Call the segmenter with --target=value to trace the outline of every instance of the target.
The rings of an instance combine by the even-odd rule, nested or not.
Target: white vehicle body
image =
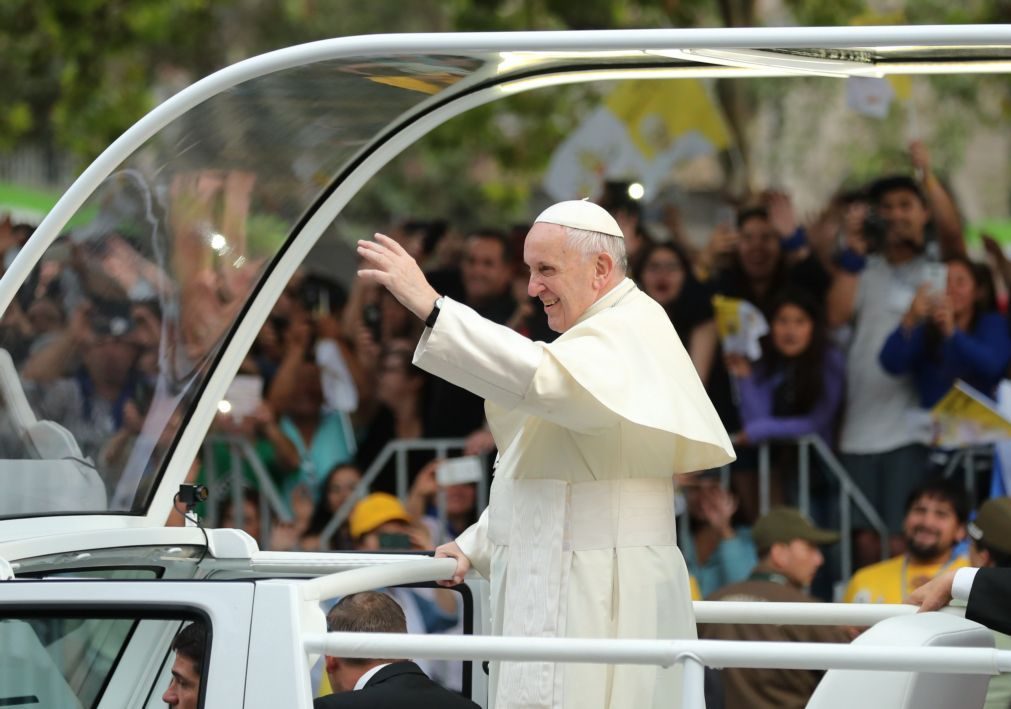
[[[0,671],[62,671],[39,654],[14,657],[12,641],[29,620],[59,616],[74,619],[124,618],[131,626],[114,657],[95,662],[106,670],[91,707],[160,707],[171,661],[170,641],[184,619],[208,621],[212,638],[203,685],[203,707],[311,707],[310,649],[327,645],[318,600],[340,596],[331,580],[321,589],[304,580],[361,568],[380,569],[417,556],[260,552],[252,539],[239,531],[163,526],[227,388],[282,290],[317,240],[370,177],[413,142],[453,116],[512,93],[565,83],[624,78],[863,76],[916,73],[1007,73],[1011,67],[1011,26],[891,27],[673,30],[378,36],[330,40],[294,47],[243,61],[192,85],[153,110],[106,150],[67,191],[0,280],[0,311],[6,311],[74,215],[92,209],[94,228],[72,236],[75,246],[86,247],[127,221],[149,228],[130,242],[171,284],[157,283],[157,296],[180,347],[188,305],[172,285],[189,277],[179,234],[170,180],[192,170],[242,170],[257,177],[259,190],[272,178],[293,183],[269,215],[285,234],[260,253],[230,235],[217,251],[226,269],[256,263],[248,289],[238,293],[238,305],[193,355],[161,344],[159,359],[184,371],[158,375],[150,410],[122,468],[111,472],[81,453],[60,420],[50,427],[18,393],[25,382],[13,362],[0,366],[0,391],[13,429],[33,445],[28,454],[0,456],[0,484],[12,491],[0,506],[0,586]],[[461,589],[468,635],[488,628],[487,583],[474,576]],[[475,662],[463,689],[485,705],[485,675]],[[853,619],[876,620],[908,609],[843,610]],[[29,689],[14,693],[23,706],[46,704]],[[43,479],[54,490],[38,505],[32,486]],[[446,570],[435,563],[412,581],[430,581]],[[214,132],[221,115],[234,123],[234,134]],[[420,93],[402,88],[420,77],[432,90]],[[209,223],[205,236],[221,236],[227,229]],[[108,496],[93,500],[97,484],[106,484]],[[375,578],[355,581],[362,589],[376,586]],[[1009,668],[990,655],[990,670]],[[331,162],[318,156],[337,145]],[[305,127],[315,123],[320,142]]]

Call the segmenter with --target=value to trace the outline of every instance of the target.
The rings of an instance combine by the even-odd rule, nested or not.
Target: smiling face
[[[903,530],[907,548],[911,556],[918,561],[925,562],[935,561],[949,553],[953,546],[963,538],[965,533],[964,525],[959,521],[955,508],[949,501],[936,497],[923,495],[912,504],[904,519]]]
[[[529,270],[528,294],[540,300],[547,316],[549,326],[553,331],[561,333],[571,328],[599,296],[613,285],[615,273],[609,256],[602,254],[587,258],[569,239],[563,226],[543,222],[534,223],[524,242],[524,261]]]
[[[922,246],[924,238],[924,229],[930,218],[930,214],[926,206],[915,192],[907,189],[896,189],[883,194],[877,207],[878,214],[887,224],[886,239],[890,245],[908,245],[914,247]]]
[[[789,358],[797,357],[805,352],[811,344],[814,324],[810,316],[799,306],[789,303],[785,303],[778,308],[773,319],[771,330],[773,347],[783,356]]]

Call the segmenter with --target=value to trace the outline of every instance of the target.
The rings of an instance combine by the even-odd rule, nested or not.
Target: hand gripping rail
[[[686,709],[703,708],[703,666],[823,670],[832,669],[907,671],[962,674],[997,674],[1011,671],[1011,652],[985,648],[918,647],[905,648],[864,646],[824,643],[745,642],[741,641],[536,638],[473,636],[443,636],[376,633],[329,633],[302,635],[307,653],[344,657],[402,657],[457,660],[539,661],[670,666],[679,662],[685,664],[682,704]]]

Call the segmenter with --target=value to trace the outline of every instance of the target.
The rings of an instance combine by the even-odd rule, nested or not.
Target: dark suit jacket
[[[446,689],[434,682],[413,662],[401,661],[381,668],[360,691],[342,692],[319,698],[314,701],[314,709],[357,709],[361,708],[378,709],[479,709],[478,705],[456,693]]]
[[[1011,635],[1011,568],[979,568],[974,578],[966,610],[966,618],[980,623],[994,630]]]

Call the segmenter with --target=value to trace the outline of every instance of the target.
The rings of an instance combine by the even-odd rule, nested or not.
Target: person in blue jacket
[[[921,407],[930,408],[946,394],[959,378],[987,396],[991,396],[1006,372],[1011,355],[1011,337],[1005,317],[996,311],[991,278],[986,268],[964,257],[956,257],[947,261],[947,282],[944,294],[931,294],[929,286],[921,286],[897,329],[888,337],[879,355],[882,367],[894,376],[911,375],[919,393]]]

